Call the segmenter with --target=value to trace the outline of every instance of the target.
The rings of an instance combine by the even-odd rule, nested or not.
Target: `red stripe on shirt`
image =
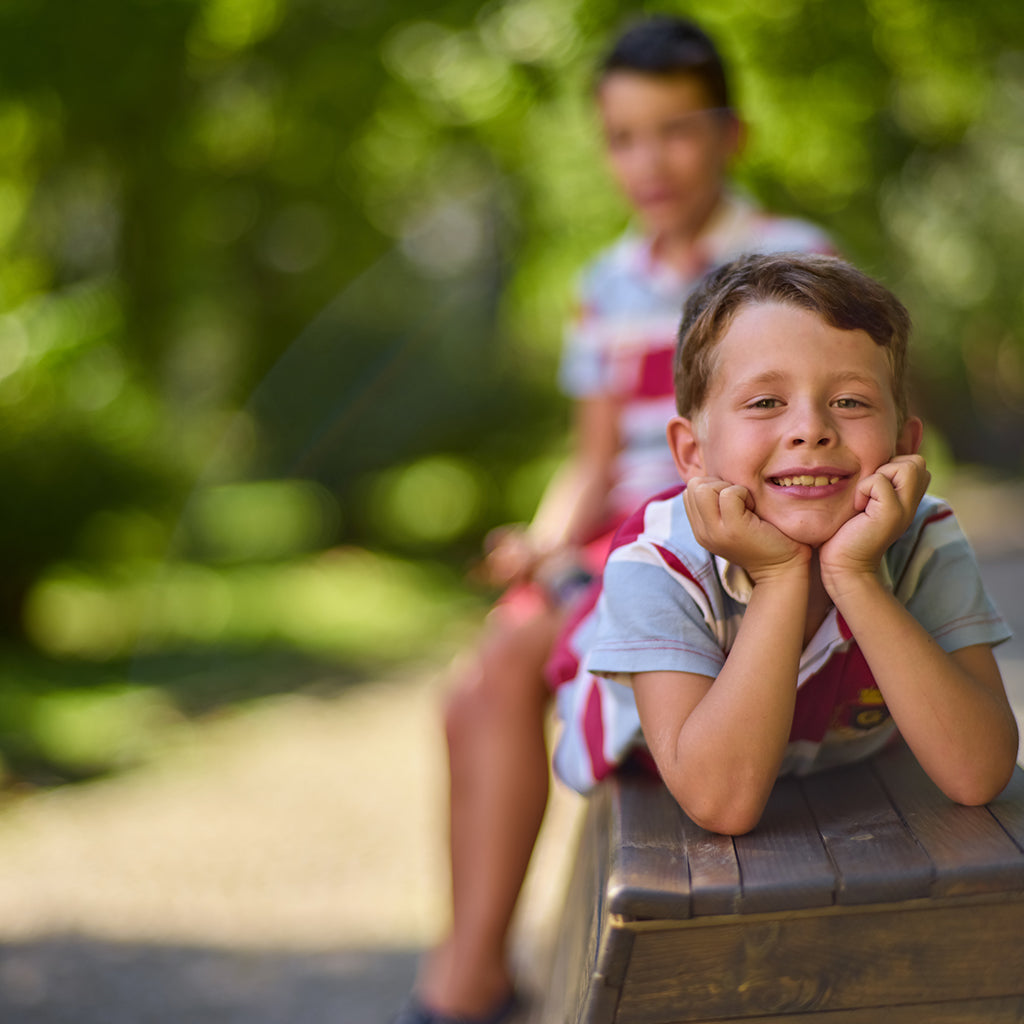
[[[653,546],[667,566],[673,571],[684,576],[696,585],[704,593],[704,589],[697,578],[693,575],[682,561],[670,550],[659,545],[655,544]]]
[[[953,515],[952,509],[948,508],[941,509],[925,520],[924,526],[940,521]]]
[[[583,724],[584,735],[593,778],[600,781],[613,771],[615,766],[606,760],[603,749],[604,731],[599,687],[595,679],[590,679],[589,684],[589,691],[585,708]]]
[[[674,394],[674,359],[675,349],[674,345],[668,348],[656,349],[645,352],[640,365],[634,398],[659,398]]]
[[[571,643],[581,622],[594,610],[601,593],[601,580],[594,580],[580,596],[572,607],[572,611],[558,634],[552,653],[545,665],[544,673],[550,687],[554,689],[572,680],[577,676],[580,663],[578,654]]]
[[[852,710],[862,706],[865,692],[875,691],[876,684],[872,673],[859,647],[853,645],[845,650],[838,651],[798,690],[789,741],[803,740],[820,742],[830,728],[847,726]],[[878,705],[883,711],[885,705]]]
[[[682,492],[685,488],[684,483],[672,487],[650,498],[633,513],[626,518],[617,531],[611,547],[612,550],[629,545],[638,539],[645,531],[645,520],[647,508],[653,503],[670,500]]]

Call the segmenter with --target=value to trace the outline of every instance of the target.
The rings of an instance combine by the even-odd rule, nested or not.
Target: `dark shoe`
[[[392,1024],[507,1024],[521,1007],[521,1000],[514,989],[497,1008],[485,1015],[477,1017],[461,1016],[453,1016],[437,1012],[424,1005],[415,995],[411,996],[406,1004],[394,1020]]]

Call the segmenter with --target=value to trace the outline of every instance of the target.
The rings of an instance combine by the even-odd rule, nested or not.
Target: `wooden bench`
[[[608,782],[592,799],[582,824],[579,852],[551,968],[552,983],[538,1019],[546,1024],[677,1024],[681,1022],[798,1021],[802,1024],[1020,1024],[1024,1019],[1024,772],[1019,768],[1005,793],[985,808],[952,804],[930,781],[904,747],[866,763],[776,785],[759,828],[735,839],[706,832],[688,820],[660,782],[634,774]]]

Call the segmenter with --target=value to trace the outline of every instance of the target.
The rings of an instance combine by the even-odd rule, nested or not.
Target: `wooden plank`
[[[891,1020],[888,1007],[1024,996],[1024,894],[985,901],[964,900],[891,905],[885,909],[850,908],[691,921],[662,929],[637,930],[631,965],[619,998],[616,1024],[667,1024],[671,1022],[701,1022],[875,1008],[878,1022]]]
[[[801,1014],[797,1019],[788,1014],[781,1016],[776,1015],[748,1018],[751,1024],[813,1024],[980,1024],[1020,1024],[1024,1019],[1024,996],[992,999],[975,999],[940,1004],[932,1003],[879,1008],[875,1007],[831,1012]],[[703,1024],[735,1024],[735,1018],[720,1019]],[[680,1021],[672,1024],[684,1024]]]
[[[590,802],[580,826],[576,861],[570,877],[548,980],[548,986],[539,1020],[546,1024],[578,1024],[587,1012],[589,990],[593,987],[594,966],[597,956],[603,870],[600,856],[605,847],[607,832],[602,820],[606,813],[601,795],[596,795]],[[611,1022],[613,1015],[608,1015],[606,1021]]]
[[[740,869],[733,838],[704,830],[678,809],[687,845],[691,893],[691,912],[694,917],[734,913],[737,908],[741,891]]]
[[[836,903],[852,904],[896,902],[927,896],[931,889],[935,869],[895,810],[873,772],[865,763],[808,776],[802,783],[805,796],[815,818],[825,846],[836,869]]]
[[[1018,765],[1009,784],[996,800],[987,805],[990,811],[1020,848],[1024,850],[1024,771]]]
[[[610,906],[609,894],[612,889],[612,876],[621,841],[620,818],[618,804],[620,780],[616,779],[599,789],[594,799],[594,813],[591,818],[591,839],[597,852],[597,883],[593,941],[585,968],[587,973],[585,993],[579,1016],[580,1024],[611,1024],[615,1018],[621,980],[629,962],[634,934],[613,926],[614,916]],[[610,985],[609,978],[616,979]]]
[[[906,747],[902,745],[873,759],[872,765],[898,812],[933,863],[935,870],[932,895],[956,895],[1019,890],[1024,887],[1024,857],[1021,850],[986,808],[959,805],[947,799],[929,778]]]
[[[790,910],[831,905],[834,900],[835,870],[825,850],[816,824],[797,781],[786,777],[775,784],[760,824],[752,832],[734,839],[741,879],[741,892],[736,908],[739,913],[757,913],[784,909]]]
[[[678,806],[660,780],[639,774],[627,774],[606,783],[611,792],[610,813],[610,835],[612,843],[612,856],[607,898],[610,913],[633,918],[685,919],[690,916],[691,894],[687,855],[687,843]]]

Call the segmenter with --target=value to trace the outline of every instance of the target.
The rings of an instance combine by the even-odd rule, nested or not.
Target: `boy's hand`
[[[823,579],[829,592],[841,577],[848,574],[875,575],[886,550],[909,526],[931,478],[922,455],[902,455],[897,456],[859,483],[855,499],[856,514],[841,527],[820,549],[820,560]]]
[[[756,584],[786,570],[809,563],[811,556],[810,548],[793,540],[755,514],[753,499],[745,487],[712,477],[695,477],[688,482],[682,498],[696,539],[708,551],[742,567]]]
[[[527,580],[532,576],[541,558],[523,526],[517,524],[496,528],[490,532],[485,541],[485,558],[474,568],[473,579],[486,585],[503,587]]]

